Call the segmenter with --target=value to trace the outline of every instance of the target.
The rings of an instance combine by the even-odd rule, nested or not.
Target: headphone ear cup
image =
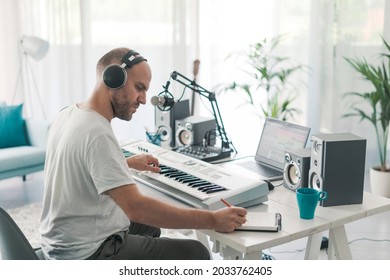
[[[103,81],[107,87],[111,88],[112,89],[117,89],[121,87],[126,84],[127,78],[127,74],[126,69],[117,64],[115,64],[107,66],[103,73]]]

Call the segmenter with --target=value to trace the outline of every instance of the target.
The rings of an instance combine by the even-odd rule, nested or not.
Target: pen
[[[222,203],[224,203],[227,207],[231,207],[232,205],[222,198],[220,199]]]
[[[220,199],[222,203],[224,203],[227,207],[231,207],[232,205],[222,198]],[[246,220],[245,223],[249,221],[247,220]]]

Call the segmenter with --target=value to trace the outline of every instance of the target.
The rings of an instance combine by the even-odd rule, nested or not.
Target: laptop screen
[[[305,148],[310,132],[310,128],[302,126],[271,118],[267,118],[264,125],[262,133],[257,150],[255,158],[257,162],[265,163],[281,169],[284,167],[284,155],[286,150],[291,151],[297,149]]]

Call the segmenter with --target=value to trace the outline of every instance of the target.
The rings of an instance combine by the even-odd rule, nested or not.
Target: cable
[[[278,184],[273,186],[275,187],[279,187],[283,185],[283,181],[282,181]]]
[[[204,138],[206,142],[207,147],[208,146],[212,146],[211,145],[212,140],[216,140],[217,136],[217,132],[216,129],[213,129],[209,130],[205,133]],[[214,134],[214,138],[211,137],[213,136]],[[211,134],[213,133],[213,135]]]
[[[177,100],[177,102],[180,102],[184,96],[185,92],[187,88],[188,87],[184,87],[181,95]]]
[[[364,241],[381,242],[390,242],[390,239],[381,239],[363,238],[359,238],[352,240],[347,243],[350,244],[351,244],[358,241]],[[297,253],[302,252],[306,250],[306,247],[304,248],[291,251],[287,250],[283,251],[273,251],[271,247],[269,250],[270,252],[275,254],[282,253],[280,254],[287,253]],[[328,248],[326,248],[326,253],[328,253]]]
[[[247,155],[249,156],[245,156],[237,158],[233,158],[229,161],[235,161],[240,160],[246,158],[254,158],[254,156],[252,155]]]
[[[271,247],[269,250],[272,253],[280,254],[279,253],[283,254],[284,253],[297,253],[302,252],[306,250],[306,246],[305,248],[293,250],[293,251],[286,250],[284,251],[273,251]]]
[[[390,242],[390,239],[379,239],[363,238],[360,238],[352,240],[348,243],[351,244],[358,241],[365,241],[380,242]]]

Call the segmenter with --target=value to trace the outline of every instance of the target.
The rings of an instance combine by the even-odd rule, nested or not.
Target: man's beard
[[[113,107],[114,116],[122,120],[128,121],[132,119],[132,114],[130,110],[130,109],[132,106],[131,102],[130,101],[122,100],[118,97],[118,93],[115,93],[111,101],[112,109]]]

